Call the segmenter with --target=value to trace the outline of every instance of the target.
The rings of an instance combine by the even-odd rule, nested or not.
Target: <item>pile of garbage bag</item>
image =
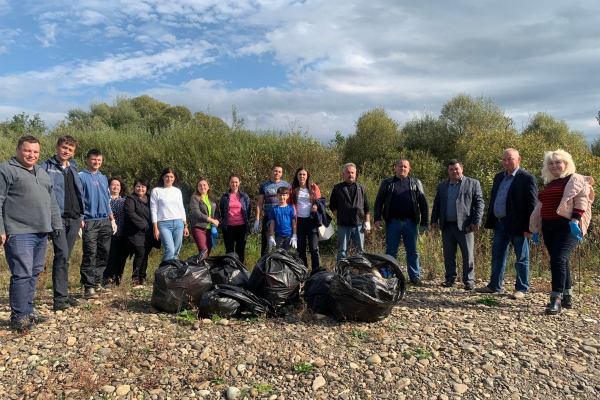
[[[216,285],[214,289],[203,294],[198,307],[198,315],[205,318],[210,317],[215,314],[224,317],[228,317],[241,314],[243,312],[249,312],[256,316],[276,316],[277,314],[273,312],[273,307],[267,300],[259,298],[249,291],[237,286],[222,284],[224,285]]]
[[[208,257],[203,259],[201,263],[209,268],[212,281],[214,285],[231,285],[246,288],[249,280],[250,274],[248,270],[240,261],[238,255],[234,252],[225,255]]]
[[[329,293],[332,279],[335,274],[323,267],[319,267],[318,269],[314,270],[312,274],[305,283],[304,288],[304,298],[307,305],[310,308],[316,313],[328,315],[332,314],[327,297]]]

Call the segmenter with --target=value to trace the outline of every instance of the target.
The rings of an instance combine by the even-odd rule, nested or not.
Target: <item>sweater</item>
[[[182,193],[179,188],[173,186],[169,188],[159,187],[154,188],[151,193],[150,200],[151,218],[153,223],[156,222],[176,220],[180,219],[186,222],[186,214],[183,203]]]
[[[84,168],[79,174],[83,189],[84,211],[84,221],[101,220],[109,218],[112,213],[110,206],[110,197],[107,178],[100,171],[93,173]]]

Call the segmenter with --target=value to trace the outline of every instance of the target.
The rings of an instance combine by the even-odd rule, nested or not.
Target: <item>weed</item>
[[[245,398],[246,398],[248,394],[248,390],[242,389],[241,388],[238,396],[238,398],[242,399]]]
[[[394,332],[397,331],[398,327],[398,326],[399,325],[395,324],[390,327],[390,331]]]
[[[260,323],[263,321],[259,318],[257,317],[253,317],[251,318],[246,318],[246,320],[244,321],[251,323]]]
[[[90,303],[86,303],[81,307],[86,310],[90,310],[92,309],[92,305]]]
[[[147,354],[148,353],[151,351],[151,347],[149,346],[145,346],[142,350],[143,352]]]
[[[294,369],[297,373],[302,374],[307,374],[314,368],[311,364],[307,362],[303,362],[303,363],[296,364],[294,365]]]
[[[493,296],[484,296],[484,297],[477,299],[476,302],[478,304],[483,304],[490,307],[497,306],[500,304],[498,300]]]
[[[152,294],[150,290],[144,289],[135,289],[133,292],[134,295],[141,298],[150,298]]]
[[[219,385],[227,383],[227,382],[224,377],[220,376],[216,376],[209,380],[211,381],[209,382]]]
[[[369,332],[364,331],[356,329],[352,329],[351,333],[352,337],[358,338],[361,339],[367,338],[369,336]]]
[[[181,312],[179,316],[176,317],[176,321],[181,324],[185,325],[189,324],[193,324],[196,320],[196,316],[194,314],[191,310],[186,310]]]
[[[589,314],[589,308],[586,306],[583,307],[583,312],[587,314],[588,312]]]
[[[260,384],[255,386],[256,390],[261,394],[264,392],[268,393],[269,392],[270,392],[273,386],[274,385],[260,385]]]
[[[217,322],[221,320],[222,320],[222,318],[219,314],[215,313],[211,315],[211,321],[216,323]]]
[[[359,345],[359,343],[355,341],[351,341],[346,345],[349,347],[358,347]]]
[[[431,352],[425,348],[420,347],[418,348],[417,348],[414,354],[416,358],[420,359],[423,358],[431,358]]]
[[[106,393],[103,393],[100,398],[100,400],[109,400],[110,398],[110,394]]]

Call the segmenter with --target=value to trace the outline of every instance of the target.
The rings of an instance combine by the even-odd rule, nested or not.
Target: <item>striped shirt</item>
[[[560,220],[565,218],[557,214],[557,210],[560,205],[564,192],[566,186],[571,176],[571,175],[565,176],[567,177],[557,179],[549,183],[544,190],[541,191],[538,195],[538,200],[542,203],[541,214],[542,219],[547,220]],[[583,214],[583,210],[575,209],[573,211],[573,218],[580,219]]]

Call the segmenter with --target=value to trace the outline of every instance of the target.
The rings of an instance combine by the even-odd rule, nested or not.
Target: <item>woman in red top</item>
[[[319,188],[316,184],[312,184],[310,180],[310,174],[305,167],[299,167],[295,174],[288,203],[294,206],[296,211],[297,223],[297,237],[298,241],[297,248],[299,256],[306,267],[308,267],[306,252],[308,240],[308,246],[311,257],[311,267],[313,272],[320,267],[319,250],[318,246],[319,242],[318,233],[318,227],[311,227],[311,213],[317,211],[316,200],[322,196]]]
[[[552,276],[552,290],[550,303],[545,310],[546,314],[553,315],[559,314],[562,308],[572,308],[572,284],[569,263],[569,257],[587,230],[591,216],[591,206],[594,196],[592,187],[593,179],[575,173],[575,166],[570,154],[562,150],[545,152],[542,174],[543,179],[547,185],[538,195],[539,202],[531,215],[530,224],[530,230],[533,234],[532,239],[535,244],[539,242],[539,233],[542,232],[544,242],[550,255],[550,265]]]
[[[231,174],[228,181],[230,190],[221,197],[220,206],[220,212],[222,219],[221,224],[226,253],[230,253],[235,252],[242,263],[244,263],[245,249],[247,236],[250,231],[250,223],[251,203],[248,195],[240,190],[241,178],[239,174]]]

